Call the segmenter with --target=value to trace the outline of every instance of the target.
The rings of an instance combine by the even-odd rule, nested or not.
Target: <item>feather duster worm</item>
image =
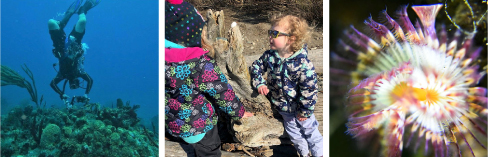
[[[347,42],[340,41],[340,46],[345,52],[357,55],[357,63],[336,56],[332,59],[356,65],[356,70],[351,73],[352,81],[352,87],[347,94],[346,107],[349,116],[347,126],[347,133],[360,140],[371,138],[372,134],[380,134],[383,156],[400,156],[404,147],[410,147],[418,151],[420,145],[424,145],[425,152],[432,151],[437,156],[445,156],[460,155],[465,151],[470,151],[473,156],[475,155],[472,149],[474,145],[480,146],[486,150],[486,117],[488,113],[487,104],[486,88],[476,86],[481,78],[486,74],[486,70],[481,70],[478,60],[481,48],[473,48],[472,36],[463,37],[458,30],[451,38],[443,26],[439,31],[435,31],[435,18],[443,5],[437,5],[412,6],[420,21],[414,25],[408,18],[406,5],[399,10],[395,19],[389,16],[386,11],[382,11],[383,24],[379,23],[370,18],[364,22],[371,34],[367,35],[352,27],[346,34]],[[331,72],[342,72],[337,69],[331,69]]]

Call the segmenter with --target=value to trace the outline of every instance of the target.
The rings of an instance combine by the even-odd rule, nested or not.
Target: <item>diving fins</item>
[[[79,8],[78,13],[79,14],[83,14],[81,13],[87,14],[87,11],[96,6],[102,1],[100,0],[87,0],[83,6]]]
[[[70,6],[65,13],[63,18],[60,22],[59,26],[61,27],[59,28],[64,28],[64,27],[69,21],[71,17],[80,7],[83,1],[84,0],[75,0]]]

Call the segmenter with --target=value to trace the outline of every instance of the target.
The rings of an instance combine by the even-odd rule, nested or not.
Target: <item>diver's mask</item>
[[[80,87],[80,83],[79,79],[70,79],[69,81],[70,87],[69,85],[70,89],[76,89]]]

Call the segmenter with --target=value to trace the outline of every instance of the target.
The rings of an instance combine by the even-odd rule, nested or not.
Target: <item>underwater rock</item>
[[[6,125],[2,125],[2,127],[17,127],[21,126],[23,122],[22,121],[23,119],[21,118],[23,114],[23,112],[22,108],[18,107],[14,107],[9,113],[8,111],[8,116],[4,119],[2,119],[2,124],[4,124]]]
[[[2,132],[1,147],[1,152],[2,156],[10,156],[14,154],[15,152],[14,150],[15,148],[13,143],[14,139],[13,137],[6,136],[4,132]]]
[[[55,148],[58,141],[59,143],[61,132],[60,127],[55,124],[48,124],[43,130],[43,132],[41,138],[41,147],[47,149],[51,150]]]
[[[66,137],[70,137],[72,135],[73,131],[71,127],[63,127],[63,132],[65,136]]]
[[[85,119],[79,118],[81,119],[77,119],[75,123],[76,128],[80,128],[84,125],[88,123],[87,122]]]
[[[139,105],[130,106],[130,105],[128,101],[124,106],[121,99],[117,99],[117,108],[105,108],[101,109],[99,116],[97,119],[102,120],[104,123],[115,126],[117,128],[121,127],[126,129],[130,127],[133,127],[140,122],[140,120],[137,116],[136,111],[141,106]]]
[[[120,140],[120,135],[117,133],[113,133],[110,135],[110,139],[112,143],[118,143],[116,142]]]
[[[123,107],[123,103],[122,99],[118,98],[120,99],[117,99],[117,108],[122,108]]]
[[[29,105],[25,107],[24,110],[24,115],[26,116],[30,116],[33,110],[33,106]]]

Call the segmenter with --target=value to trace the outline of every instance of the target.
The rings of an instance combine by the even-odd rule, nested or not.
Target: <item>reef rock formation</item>
[[[55,148],[56,143],[58,143],[60,139],[60,131],[61,133],[59,126],[58,126],[55,124],[48,124],[43,130],[43,132],[41,138],[41,147],[47,149],[51,150]]]
[[[158,156],[158,138],[153,132],[141,127],[136,112],[140,105],[131,105],[128,103],[123,104],[119,98],[117,106],[108,107],[104,107],[97,103],[91,103],[83,105],[75,105],[71,110],[54,108],[39,108],[35,109],[31,106],[27,106],[23,108],[19,106],[13,109],[6,115],[2,115],[1,120],[1,156]]]

